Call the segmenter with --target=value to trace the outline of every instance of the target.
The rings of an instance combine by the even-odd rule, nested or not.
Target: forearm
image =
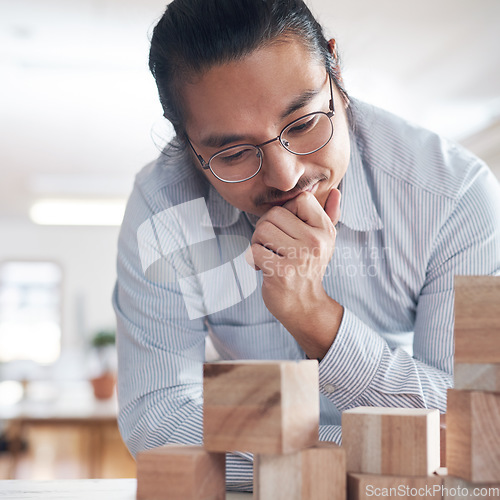
[[[324,293],[317,301],[311,301],[311,306],[304,311],[297,311],[297,314],[291,315],[283,323],[287,330],[292,334],[304,351],[308,358],[321,360],[326,355],[334,341],[341,324],[344,308],[337,302]]]
[[[158,392],[140,400],[133,406],[123,408],[119,416],[119,426],[123,438],[132,455],[136,456],[138,452],[170,443],[189,444],[202,444],[202,405],[194,401],[188,401],[175,403],[167,398],[158,399]]]
[[[202,407],[198,405],[187,404],[179,408],[173,413],[168,413],[167,402],[154,405],[137,420],[133,428],[129,428],[132,422],[132,418],[121,418],[120,428],[125,441],[132,455],[135,456],[140,451],[172,443],[190,445],[203,445],[203,414]],[[252,491],[253,482],[253,455],[248,453],[226,453],[226,486],[228,490],[239,491]]]

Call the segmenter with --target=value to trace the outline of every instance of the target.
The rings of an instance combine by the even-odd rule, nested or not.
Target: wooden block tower
[[[398,496],[398,498],[415,498],[415,492],[425,491],[428,497],[441,499],[441,490],[442,478],[434,474],[440,465],[440,416],[438,410],[401,408],[360,407],[342,412],[343,447],[346,451],[348,479],[348,500],[359,500],[377,496]]]
[[[448,474],[472,484],[480,483],[500,485],[500,277],[486,276],[456,276],[455,281],[455,352],[454,389],[448,390],[447,429],[447,459]]]
[[[208,363],[204,365],[204,446],[165,446],[139,453],[137,458],[138,468],[137,500],[159,500],[165,498],[173,500],[217,500],[225,498],[225,453],[236,451],[254,453],[254,498],[261,500],[345,500],[346,486],[345,452],[337,444],[319,442],[319,397],[318,362],[314,360],[298,361],[239,361]]]
[[[204,444],[206,449],[212,451],[244,451],[254,453],[254,498],[258,500],[345,500],[345,455],[342,449],[334,443],[322,443],[318,442],[319,420],[318,362],[314,360],[272,362],[268,361],[206,363],[204,370]]]

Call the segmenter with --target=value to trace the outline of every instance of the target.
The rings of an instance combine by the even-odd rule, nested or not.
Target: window
[[[58,359],[61,346],[61,295],[62,273],[60,266],[52,262],[7,261],[0,264],[0,362],[4,362],[20,360],[29,360],[45,364],[52,363]]]

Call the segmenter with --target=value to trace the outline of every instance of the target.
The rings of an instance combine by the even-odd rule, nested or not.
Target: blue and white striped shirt
[[[350,163],[340,187],[342,196],[335,251],[323,281],[326,292],[345,308],[341,326],[333,344],[320,363],[321,440],[341,441],[340,420],[342,410],[362,405],[446,409],[446,389],[452,386],[453,356],[453,275],[499,274],[500,270],[500,186],[488,168],[472,154],[428,131],[411,125],[392,114],[354,100]],[[187,238],[174,234],[173,224],[159,224],[159,214],[188,201],[204,198],[209,220],[217,237],[239,235],[250,241],[253,229],[252,219],[227,203],[193,166],[184,152],[163,155],[139,173],[128,204],[119,239],[118,278],[113,298],[118,324],[119,381],[119,427],[131,453],[168,443],[202,443],[202,367],[208,334],[222,359],[302,359],[306,356],[294,339],[267,310],[260,294],[261,276],[256,272],[255,286],[235,303],[217,311],[213,306],[220,296],[191,275],[189,288],[181,287],[180,279],[160,279],[144,270],[144,255],[162,254],[153,241],[139,241],[144,230],[174,247]],[[252,455],[244,453],[227,454],[227,484],[229,489],[252,489]],[[188,304],[198,303],[195,313],[189,311]]]

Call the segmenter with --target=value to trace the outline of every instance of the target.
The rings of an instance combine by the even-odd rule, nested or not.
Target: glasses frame
[[[238,183],[246,181],[256,176],[261,171],[263,160],[263,154],[262,147],[271,143],[277,141],[289,152],[298,156],[306,156],[314,153],[322,149],[329,143],[333,136],[334,132],[334,125],[332,119],[335,114],[333,92],[333,85],[331,75],[328,71],[330,93],[329,112],[318,111],[309,113],[300,117],[286,125],[281,131],[279,135],[274,138],[257,145],[244,143],[228,147],[214,153],[207,162],[203,158],[195,149],[186,133],[186,138],[189,145],[200,163],[201,167],[205,170],[209,169],[214,176],[219,180],[226,183]],[[331,134],[327,141],[320,147],[307,153],[296,153],[288,148],[289,143],[282,138],[283,133],[291,126],[309,116],[322,114],[328,117],[331,124]],[[258,151],[260,162],[259,166],[255,173],[245,179],[237,180],[225,180],[218,176],[212,169],[210,165],[213,158],[229,150],[244,146],[250,146],[254,148]]]

